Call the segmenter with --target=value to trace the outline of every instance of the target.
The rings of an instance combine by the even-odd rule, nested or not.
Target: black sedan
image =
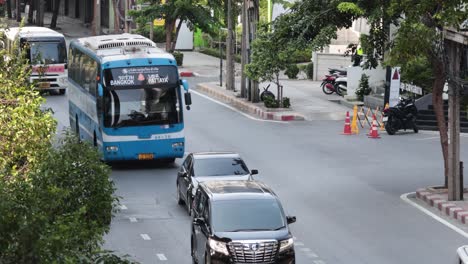
[[[200,152],[196,153],[190,153],[185,159],[177,175],[177,200],[180,205],[185,204],[190,215],[194,195],[199,182],[211,180],[251,180],[253,175],[258,174],[257,170],[250,171],[238,153],[230,152]]]

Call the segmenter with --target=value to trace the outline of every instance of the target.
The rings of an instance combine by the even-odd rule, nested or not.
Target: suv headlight
[[[284,251],[288,249],[293,246],[294,243],[293,238],[291,238],[284,240],[280,241],[280,252]]]
[[[211,249],[217,252],[221,253],[225,255],[229,255],[225,242],[215,240],[211,238],[209,238],[208,242]]]

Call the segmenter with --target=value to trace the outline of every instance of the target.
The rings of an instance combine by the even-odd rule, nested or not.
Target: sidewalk
[[[341,105],[342,97],[335,94],[330,95],[326,95],[321,91],[320,83],[304,79],[291,80],[284,76],[280,76],[280,82],[283,86],[283,97],[290,97],[291,105],[291,109],[268,109],[261,103],[251,103],[244,99],[239,97],[240,93],[240,65],[236,62],[236,92],[228,91],[223,87],[219,87],[220,63],[220,59],[197,52],[184,52],[184,64],[180,69],[182,75],[209,78],[219,80],[203,83],[197,85],[197,90],[230,104],[242,110],[258,116],[261,118],[268,119],[288,121],[293,120],[344,120],[347,111],[351,110],[349,106]],[[271,83],[269,90],[276,95],[277,91],[276,85]],[[270,83],[261,83],[259,86],[260,91]],[[225,77],[225,61],[223,61],[223,80]]]

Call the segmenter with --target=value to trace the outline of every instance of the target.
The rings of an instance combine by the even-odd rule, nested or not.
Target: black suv
[[[295,254],[293,240],[288,225],[295,222],[297,218],[290,216],[286,216],[278,198],[272,190],[264,184],[258,181],[207,181],[199,184],[193,203],[192,213],[191,250],[193,263],[210,263],[217,264],[224,263],[228,264],[237,263],[266,263],[291,264],[295,263]]]

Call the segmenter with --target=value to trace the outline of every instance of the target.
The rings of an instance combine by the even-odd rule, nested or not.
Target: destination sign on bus
[[[171,66],[152,66],[150,67],[139,67],[117,68],[109,69],[105,71],[105,77],[106,85],[117,88],[117,87],[136,86],[168,86],[177,85],[178,75],[176,68]]]

